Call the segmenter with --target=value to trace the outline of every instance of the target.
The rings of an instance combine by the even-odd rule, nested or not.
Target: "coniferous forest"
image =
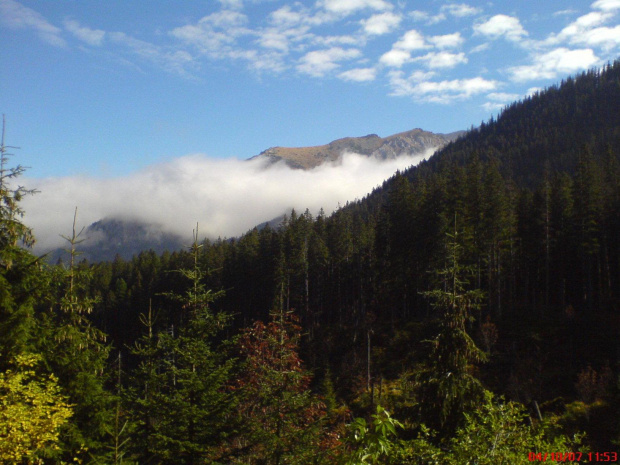
[[[23,222],[19,199],[31,193],[18,186],[23,167],[15,163],[3,141],[0,181],[0,463],[199,464],[513,464],[547,460],[577,463],[617,462],[620,431],[620,61],[572,78],[507,107],[497,119],[483,123],[418,166],[396,174],[364,199],[347,204],[331,215],[291,211],[279,228],[252,229],[239,238],[202,242],[197,224],[193,243],[185,250],[157,254],[145,251],[131,259],[91,264],[79,258],[79,227],[68,225],[66,260],[52,265],[28,250],[35,238]]]

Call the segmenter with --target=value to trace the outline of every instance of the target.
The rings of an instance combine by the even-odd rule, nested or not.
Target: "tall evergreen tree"
[[[439,317],[439,333],[431,342],[431,353],[425,367],[417,376],[420,406],[424,421],[435,427],[440,427],[445,435],[453,432],[462,420],[465,412],[473,409],[482,397],[483,389],[480,383],[472,374],[472,366],[487,359],[485,353],[477,347],[467,330],[469,324],[473,319],[472,313],[479,309],[484,296],[481,290],[468,288],[468,278],[476,268],[460,263],[463,247],[459,242],[459,237],[455,226],[454,234],[448,233],[446,264],[444,269],[437,271],[437,288],[423,293],[431,302]]]
[[[171,464],[210,464],[218,454],[219,445],[235,423],[231,419],[232,398],[226,391],[225,386],[234,360],[226,360],[224,352],[217,347],[218,336],[229,322],[229,315],[211,310],[210,304],[221,294],[206,289],[204,282],[206,274],[199,266],[199,254],[198,233],[196,229],[192,246],[193,268],[178,271],[189,282],[185,294],[167,294],[184,314],[184,325],[175,332],[162,331],[158,334],[156,342],[152,332],[153,320],[146,320],[148,333],[132,352],[141,358],[139,368],[133,381],[133,403],[137,414],[135,435],[137,443],[142,445],[140,460]]]

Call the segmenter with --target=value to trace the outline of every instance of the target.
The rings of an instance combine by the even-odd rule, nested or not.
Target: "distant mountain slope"
[[[141,251],[152,250],[159,254],[167,250],[170,251],[179,250],[186,245],[180,237],[163,231],[160,227],[135,221],[110,218],[105,218],[92,224],[85,229],[81,236],[85,240],[78,245],[77,249],[80,254],[79,259],[86,259],[92,262],[106,261],[113,260],[117,255],[127,260]],[[48,258],[49,263],[56,263],[60,258],[67,259],[69,254],[63,249],[59,248],[49,253]]]
[[[382,160],[393,159],[402,154],[414,155],[422,153],[432,148],[440,148],[462,135],[463,131],[447,134],[437,134],[419,129],[415,129],[383,138],[375,134],[359,137],[347,137],[333,141],[328,144],[319,146],[290,148],[286,147],[273,147],[266,150],[251,159],[266,158],[273,162],[284,161],[291,167],[299,169],[312,169],[326,162],[332,162],[337,160],[346,152],[364,155]]]

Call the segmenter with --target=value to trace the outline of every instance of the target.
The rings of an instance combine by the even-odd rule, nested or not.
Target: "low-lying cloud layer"
[[[188,238],[198,222],[201,233],[211,238],[237,236],[260,223],[274,218],[294,208],[302,212],[308,207],[315,215],[321,207],[328,214],[349,201],[361,198],[397,171],[418,163],[432,154],[433,149],[418,157],[404,155],[394,160],[382,161],[355,154],[344,154],[340,163],[322,165],[310,171],[294,170],[281,162],[270,166],[263,160],[216,159],[200,154],[188,155],[166,163],[155,165],[125,177],[102,179],[87,177],[69,177],[26,180],[26,186],[40,190],[40,194],[24,199],[23,206],[26,212],[25,222],[33,229],[38,241],[37,250],[44,251],[60,246],[64,241],[59,235],[70,232],[74,209],[78,206],[78,224],[80,228],[104,218],[135,220],[156,225],[166,232]]]

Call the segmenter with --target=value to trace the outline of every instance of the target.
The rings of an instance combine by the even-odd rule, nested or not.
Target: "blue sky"
[[[532,91],[556,83],[564,77],[615,59],[620,49],[620,0],[480,1],[318,0],[287,2],[272,0],[168,1],[84,0],[31,1],[0,0],[0,41],[1,45],[0,110],[8,119],[7,143],[20,146],[19,161],[31,167],[29,175],[37,178],[80,175],[106,178],[125,175],[187,154],[202,153],[215,158],[248,158],[271,146],[319,145],[340,137],[375,133],[384,136],[418,127],[436,132],[450,132],[480,124],[505,104]]]

